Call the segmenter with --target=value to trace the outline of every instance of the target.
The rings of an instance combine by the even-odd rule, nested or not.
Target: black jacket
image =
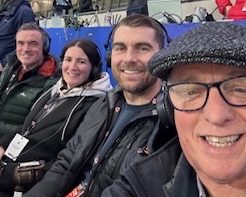
[[[199,195],[197,187],[197,183],[196,174],[192,168],[187,161],[183,154],[177,138],[176,137],[169,142],[159,150],[154,153],[143,160],[133,164],[126,170],[114,184],[109,187],[105,189],[101,197],[168,197],[198,197]]]
[[[57,74],[57,64],[54,58],[50,56],[46,56],[43,62],[39,67],[35,68],[28,72],[24,74],[21,80],[18,80],[18,73],[21,68],[21,64],[19,60],[15,57],[5,66],[3,71],[0,77],[0,145],[2,139],[6,137],[13,136],[16,132],[20,132],[26,117],[35,101],[45,92],[56,83],[59,78]]]
[[[67,143],[67,147],[58,154],[58,159],[44,177],[44,179],[35,186],[27,193],[23,196],[30,197],[39,196],[46,197],[63,196],[69,192],[83,180],[85,172],[89,162],[93,159],[94,154],[104,137],[114,124],[114,122],[118,116],[121,103],[125,102],[122,92],[123,91],[115,89],[107,94],[105,98],[98,101],[91,107],[84,120],[78,129],[74,137]],[[104,160],[93,167],[93,169],[91,173],[93,182],[90,186],[90,189],[86,191],[86,195],[82,196],[100,196],[103,189],[112,184],[113,180],[119,177],[119,172],[126,154],[132,150],[145,146],[149,137],[156,128],[159,121],[156,109],[155,102],[154,101],[148,108],[143,111],[126,126],[123,133],[116,141],[106,156]],[[168,131],[165,136],[169,136]]]
[[[101,78],[86,86],[75,87],[69,90],[64,89],[63,79],[62,78],[51,88],[36,101],[25,120],[22,131],[18,133],[25,136],[29,141],[15,161],[5,158],[2,160],[7,163],[0,178],[0,196],[13,196],[13,192],[17,181],[13,180],[14,175],[17,174],[15,169],[19,162],[26,162],[43,160],[47,163],[40,173],[42,174],[28,184],[27,180],[23,185],[23,179],[18,179],[21,183],[22,191],[26,191],[40,179],[45,171],[46,171],[55,160],[58,153],[64,148],[66,143],[75,132],[80,123],[82,122],[87,111],[97,99],[104,96],[111,86],[108,74],[102,73]],[[0,145],[6,148],[14,136],[8,136],[8,138],[0,139]]]

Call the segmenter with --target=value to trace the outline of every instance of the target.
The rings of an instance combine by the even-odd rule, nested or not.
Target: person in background
[[[0,77],[0,139],[9,135],[12,136],[17,132],[21,131],[22,126],[26,117],[35,101],[59,79],[57,75],[57,64],[55,59],[49,55],[49,50],[50,42],[49,35],[35,23],[24,23],[19,29],[16,35],[16,54],[17,58],[13,58],[5,67]]]
[[[221,14],[225,16],[226,19],[230,19],[241,20],[246,19],[246,1],[244,0],[235,0],[233,4],[231,0],[216,0],[216,3]]]
[[[75,134],[68,142],[65,149],[60,152],[56,161],[45,175],[44,178],[28,191],[24,196],[26,197],[35,196],[45,197],[64,196],[70,197],[83,196],[100,196],[102,191],[107,187],[112,184],[114,179],[118,177],[121,166],[127,154],[134,149],[137,150],[145,146],[159,128],[159,119],[156,108],[156,99],[157,95],[161,94],[161,87],[162,81],[152,76],[147,69],[147,63],[153,54],[160,50],[164,45],[165,34],[160,24],[150,17],[140,14],[136,14],[122,19],[114,28],[112,34],[112,48],[111,61],[113,74],[119,84],[103,98],[97,101],[88,111],[83,121],[78,128]],[[163,139],[159,141],[164,144],[172,133],[167,130],[163,133]]]
[[[14,54],[16,46],[15,37],[17,31],[22,24],[29,22],[34,22],[35,20],[35,16],[31,8],[30,3],[26,0],[0,0],[0,54],[0,59],[1,71],[8,58],[7,59],[7,54],[12,53],[10,54]]]
[[[72,7],[72,1],[70,0],[53,0],[53,6],[55,10],[55,13],[59,15],[66,14],[68,14],[69,11]]]
[[[77,12],[80,13],[86,12],[93,11],[92,1],[90,0],[79,0],[78,2],[79,6]]]
[[[102,197],[195,197],[246,197],[246,191],[246,38],[246,28],[229,22],[208,22],[199,26],[173,41],[168,48],[157,53],[149,62],[149,70],[153,75],[166,81],[164,88],[166,95],[164,102],[166,106],[166,116],[173,120],[172,124],[176,126],[178,137],[171,140],[158,151],[146,159],[134,164],[123,173],[119,180],[115,181],[113,185],[105,190]],[[183,152],[179,151],[181,146]]]
[[[128,0],[127,9],[127,16],[128,16],[135,13],[140,13],[146,15],[148,15],[148,7],[147,0]]]
[[[101,73],[102,67],[100,53],[98,48],[91,40],[79,39],[67,44],[64,48],[61,54],[62,66],[62,76],[57,83],[40,97],[33,106],[26,118],[22,130],[19,134],[24,138],[28,139],[29,141],[20,154],[13,156],[14,153],[10,154],[7,149],[6,153],[2,161],[4,165],[0,179],[0,197],[13,196],[15,188],[20,192],[25,192],[41,178],[43,174],[49,167],[56,156],[73,134],[89,108],[96,100],[107,92],[111,87],[109,76],[106,72]],[[1,148],[5,150],[14,137],[6,136],[9,138],[0,139]],[[39,161],[36,166],[33,166],[33,161]],[[14,139],[11,144],[16,145]],[[25,163],[25,168],[20,167]]]

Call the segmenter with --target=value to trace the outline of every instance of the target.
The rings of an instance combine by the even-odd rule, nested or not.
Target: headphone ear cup
[[[51,39],[48,34],[49,33],[46,33],[47,37],[45,42],[44,43],[43,49],[43,53],[45,56],[49,54],[50,49],[50,45]]]
[[[99,77],[100,79],[101,70],[102,66],[101,62],[99,65],[93,67],[90,73],[89,79],[90,81],[94,81],[98,79]]]
[[[106,54],[106,61],[107,67],[111,68],[111,55],[112,55],[111,51],[107,51]]]
[[[170,103],[168,98],[167,93],[163,92],[157,96],[157,102],[156,106],[157,108],[157,112],[161,122],[161,124],[168,128],[174,127],[175,126],[174,119],[174,113],[173,108]]]
[[[173,107],[172,107],[168,97],[167,92],[166,94],[165,92],[163,101],[164,105],[165,114],[166,118],[165,116],[167,122],[168,122],[169,127],[171,127],[175,126],[174,115],[174,111]]]

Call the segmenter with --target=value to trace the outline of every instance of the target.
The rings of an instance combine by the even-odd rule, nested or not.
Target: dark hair
[[[89,60],[92,66],[92,68],[87,82],[91,82],[100,79],[100,76],[102,69],[101,54],[99,49],[95,43],[90,40],[86,39],[77,39],[65,45],[61,53],[60,58],[62,62],[65,54],[68,49],[69,48],[75,46],[76,46],[82,49],[88,57]]]
[[[17,33],[21,31],[34,30],[35,30],[41,33],[43,41],[43,52],[44,56],[48,56],[50,49],[50,42],[51,40],[47,32],[41,28],[38,24],[34,22],[29,22],[31,23],[25,23],[18,29]]]
[[[149,27],[155,30],[155,38],[156,40],[159,44],[160,48],[163,48],[164,46],[164,39],[166,35],[165,36],[164,30],[159,22],[152,18],[148,16],[141,14],[133,14],[124,18],[115,26],[113,31],[112,34],[112,39],[113,39],[115,31],[121,26],[140,27],[144,26],[145,27]]]

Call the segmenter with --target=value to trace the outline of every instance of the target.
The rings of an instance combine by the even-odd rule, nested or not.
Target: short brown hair
[[[161,23],[150,17],[142,14],[134,14],[129,16],[128,16],[121,20],[114,28],[112,32],[112,39],[113,41],[114,34],[117,29],[121,26],[126,25],[124,26],[137,27],[149,27],[155,30],[155,38],[156,40],[159,44],[160,48],[163,48],[164,46],[164,41],[165,36],[163,28]]]

